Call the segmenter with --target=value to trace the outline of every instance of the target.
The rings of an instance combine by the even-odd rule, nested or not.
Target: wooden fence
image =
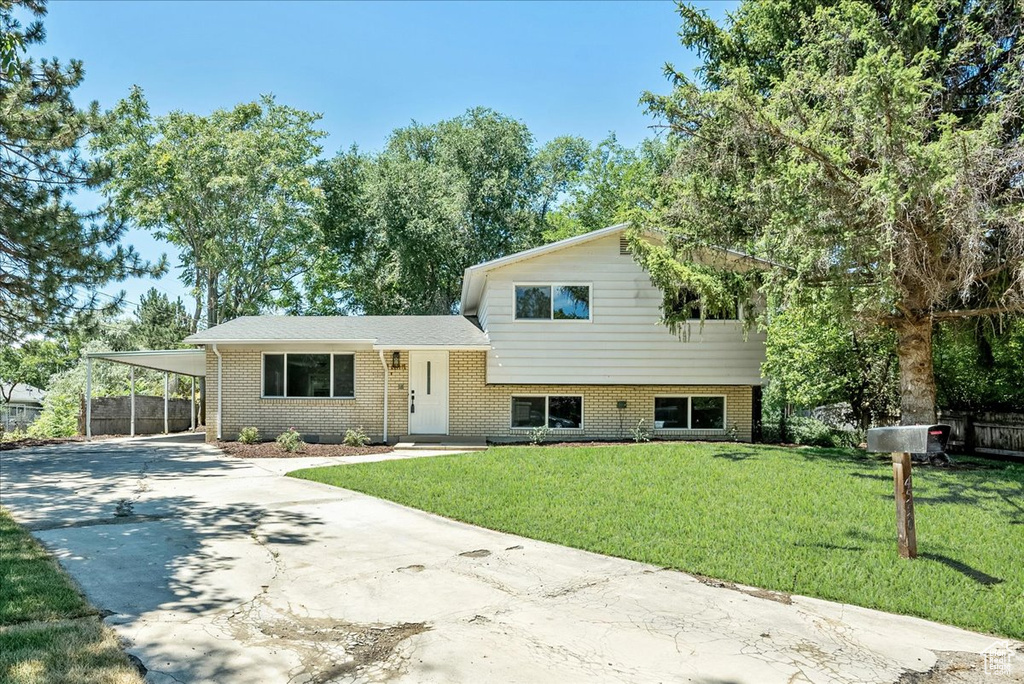
[[[950,451],[989,453],[1004,455],[1024,456],[1024,413],[976,412],[967,411],[939,410],[939,422],[951,425]]]

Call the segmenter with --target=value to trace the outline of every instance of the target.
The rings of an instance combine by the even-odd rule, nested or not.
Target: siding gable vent
[[[619,240],[619,251],[620,255],[631,255],[629,248],[628,242],[624,234],[621,234]]]

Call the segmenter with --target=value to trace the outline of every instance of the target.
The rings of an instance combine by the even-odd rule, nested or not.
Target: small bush
[[[357,428],[355,429],[347,429],[343,439],[343,443],[348,446],[355,447],[360,447],[365,446],[371,441],[362,428]]]
[[[787,420],[786,431],[787,441],[801,445],[814,446],[832,448],[857,446],[860,441],[860,435],[856,432],[834,428],[819,420],[809,417],[794,416]]]
[[[651,428],[646,424],[645,419],[640,418],[636,426],[631,431],[633,438],[636,443],[649,442],[651,438]]]
[[[238,442],[245,444],[255,444],[260,442],[260,435],[257,427],[246,427],[241,429],[238,435]]]
[[[530,443],[536,446],[543,444],[551,433],[551,429],[546,425],[542,425],[530,430]]]
[[[5,430],[1,424],[0,427],[0,443],[5,442],[15,442],[27,438],[27,433],[18,427],[16,427],[12,430]]]
[[[43,399],[43,410],[33,423],[28,426],[27,432],[30,437],[53,438],[75,436],[78,432],[79,398],[74,396],[54,393],[50,393]]]
[[[290,428],[282,433],[276,439],[276,444],[286,452],[293,453],[300,451],[305,445],[300,434],[294,428]]]

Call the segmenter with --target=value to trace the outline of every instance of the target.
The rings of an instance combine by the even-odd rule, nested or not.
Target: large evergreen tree
[[[42,44],[46,36],[41,20],[47,9],[41,0],[0,0],[0,340],[7,344],[27,334],[47,331],[67,320],[75,311],[99,307],[117,309],[121,299],[97,300],[97,289],[108,283],[137,275],[161,273],[164,264],[147,265],[131,247],[120,245],[125,226],[113,218],[107,205],[90,212],[78,210],[71,199],[78,190],[96,188],[106,180],[105,168],[80,154],[82,140],[98,131],[103,121],[96,102],[81,110],[72,102],[72,91],[81,84],[84,74],[82,62],[73,59],[66,65],[55,59],[30,59],[28,49]],[[32,22],[24,27],[17,17],[32,16]]]
[[[772,304],[799,303],[811,291],[845,319],[892,329],[897,336],[903,422],[932,422],[936,416],[931,333],[936,322],[1024,311],[1024,198],[1020,174],[1024,162],[1021,30],[1024,8],[1012,0],[749,0],[721,27],[701,12],[681,5],[683,44],[701,54],[704,63],[695,78],[668,68],[674,88],[670,96],[646,95],[646,101],[679,143],[675,162],[665,180],[658,208],[644,217],[671,233],[664,246],[637,250],[670,303],[682,287],[697,291],[713,305],[723,290],[741,286],[711,268],[688,266],[686,257],[710,244],[737,246],[775,262],[763,280]]]

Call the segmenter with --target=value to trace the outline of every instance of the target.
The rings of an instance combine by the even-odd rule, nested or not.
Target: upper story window
[[[563,284],[531,284],[514,286],[515,303],[515,320],[590,320],[591,285],[585,284],[579,285]]]
[[[273,398],[354,398],[354,354],[266,353],[263,357],[263,389],[262,396]]]

